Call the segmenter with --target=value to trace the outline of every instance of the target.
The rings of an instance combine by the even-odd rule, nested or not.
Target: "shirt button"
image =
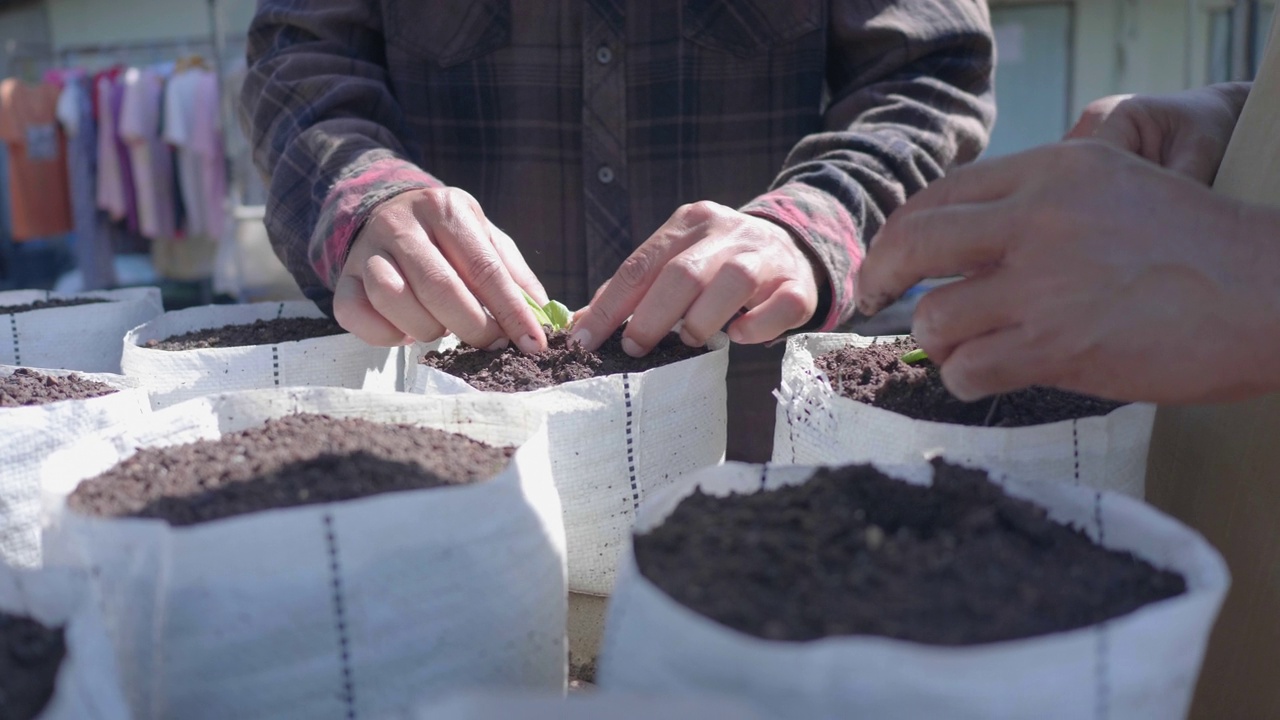
[[[614,180],[614,172],[612,168],[606,165],[600,167],[597,173],[597,178],[601,183],[608,184]]]
[[[600,65],[606,65],[610,63],[613,57],[613,53],[609,47],[605,45],[601,45],[596,52],[596,58]]]

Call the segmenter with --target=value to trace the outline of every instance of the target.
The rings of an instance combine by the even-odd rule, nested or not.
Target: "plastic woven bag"
[[[146,393],[137,382],[119,375],[76,373],[85,378],[118,388],[119,392],[95,398],[63,401],[35,406],[0,408],[0,437],[5,439],[0,446],[0,561],[21,567],[37,567],[40,563],[40,516],[41,510],[40,463],[57,448],[94,433],[129,424],[150,413],[150,404]],[[42,374],[57,376],[71,375],[72,371],[33,369]],[[0,365],[0,378],[9,377],[17,368]]]
[[[23,290],[0,292],[0,306],[16,306],[57,299],[98,298],[109,302],[36,310],[13,314],[0,314],[0,364],[27,367],[68,369],[86,372],[119,373],[121,366],[121,340],[129,330],[158,316],[163,312],[160,290],[150,287],[65,294],[41,290]]]
[[[726,379],[729,340],[722,332],[709,340],[710,353],[640,373],[609,375],[511,395],[531,401],[547,413],[552,470],[562,501],[569,554],[569,588],[575,592],[607,596],[613,585],[618,555],[627,538],[638,507],[647,495],[670,485],[689,472],[722,462],[726,443]],[[424,350],[457,348],[458,340],[452,336],[414,352],[407,384],[411,393],[434,394],[505,395],[478,391],[459,378],[415,362]]]
[[[234,305],[215,305],[170,312],[130,331],[125,338],[121,364],[125,375],[138,378],[150,391],[154,408],[158,409],[202,395],[232,391],[295,386],[337,387],[391,392],[400,389],[405,351],[401,348],[373,347],[349,333],[270,345],[176,351],[146,348],[145,343],[197,330],[290,317],[323,318],[323,314],[311,302],[295,301]]]
[[[550,475],[542,414],[513,399],[486,397],[421,398],[405,394],[297,388],[227,394],[198,399],[156,413],[132,432],[86,440],[53,455],[43,468],[50,518],[44,541],[49,559],[90,567],[120,658],[130,701],[143,717],[190,719],[368,717],[401,710],[423,693],[450,692],[473,685],[562,691],[566,683],[564,538],[559,503]],[[420,425],[463,434],[494,445],[520,447],[501,474],[477,484],[382,494],[352,501],[265,511],[176,529],[162,520],[90,518],[67,511],[62,501],[81,479],[95,475],[142,447],[166,446],[219,436],[299,411]]]
[[[26,571],[0,565],[0,611],[31,618],[50,628],[63,627],[66,653],[59,669],[53,696],[36,720],[126,720],[132,717],[122,692],[114,654],[99,613],[90,600],[83,574],[61,569]]]
[[[846,636],[807,642],[772,642],[749,636],[706,619],[676,602],[638,572],[633,552],[626,552],[609,612],[598,680],[608,691],[671,695],[706,693],[738,697],[768,718],[795,720],[848,718],[982,720],[1095,720],[1099,718],[1167,720],[1185,717],[1212,626],[1230,583],[1224,560],[1201,536],[1142,502],[1126,496],[1062,484],[1004,482],[1007,492],[1044,506],[1053,520],[1080,527],[1104,547],[1131,552],[1156,566],[1183,574],[1188,592],[1100,624],[1032,638],[962,647],[938,647],[878,637]],[[697,487],[710,494],[749,493],[808,482],[813,468],[760,466],[731,463],[686,477],[681,485],[647,501],[637,521],[638,534],[658,526]],[[922,459],[912,466],[877,465],[891,475],[914,483],[929,483],[931,469]]]
[[[974,427],[918,420],[840,396],[814,364],[815,357],[846,347],[861,347],[893,338],[874,338],[842,334],[809,334],[790,337],[784,357],[772,459],[776,464],[825,465],[861,462],[910,463],[925,452],[941,452],[954,462],[986,468],[998,476],[1080,485],[1143,497],[1147,456],[1155,413],[1154,405],[1133,404],[1120,407],[1107,415],[1019,428]]]

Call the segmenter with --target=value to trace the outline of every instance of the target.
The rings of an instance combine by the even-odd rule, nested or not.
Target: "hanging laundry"
[[[139,226],[142,234],[154,240],[174,238],[177,232],[175,220],[173,162],[171,152],[160,136],[161,106],[165,78],[152,68],[129,68],[124,75],[124,94],[120,117],[119,134],[128,147],[132,164],[135,195],[137,200]]]
[[[17,79],[11,78],[0,82],[0,138],[6,143],[9,154],[9,175],[12,233],[15,240],[28,240],[61,235],[71,231],[72,225],[64,139],[56,118],[56,108],[59,94],[56,87],[49,85],[29,85]]]
[[[98,134],[93,112],[91,80],[84,73],[64,72],[63,89],[58,99],[57,116],[67,139],[67,157],[75,240],[73,244],[77,264],[81,274],[81,290],[110,289],[117,284],[110,227],[105,214],[98,211],[95,200],[95,183],[97,179],[97,162]]]

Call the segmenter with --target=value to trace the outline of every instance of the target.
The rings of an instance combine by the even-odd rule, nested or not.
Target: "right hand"
[[[1068,139],[1093,139],[1111,144],[1206,185],[1212,184],[1251,86],[1251,83],[1225,83],[1167,95],[1119,95],[1102,98],[1089,104],[1076,124],[1067,135]]]
[[[475,198],[454,187],[403,192],[378,206],[354,240],[335,289],[333,314],[340,325],[368,343],[383,346],[433,341],[450,332],[470,346],[498,350],[513,341],[525,353],[542,352],[547,346],[545,334],[521,293],[522,288],[541,304],[548,301],[544,290],[511,238],[487,220]]]

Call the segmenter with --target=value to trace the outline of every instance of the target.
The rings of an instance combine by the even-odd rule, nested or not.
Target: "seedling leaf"
[[[540,325],[556,330],[565,330],[572,320],[570,311],[564,304],[554,300],[550,301],[544,306],[540,305],[526,292],[522,289],[523,296],[533,312]]]
[[[562,330],[568,328],[572,320],[572,315],[567,306],[560,302],[555,300],[551,300],[542,308],[550,321],[553,329],[558,330]]]
[[[903,354],[900,359],[904,364],[913,365],[928,360],[928,355],[923,349],[915,349]]]

